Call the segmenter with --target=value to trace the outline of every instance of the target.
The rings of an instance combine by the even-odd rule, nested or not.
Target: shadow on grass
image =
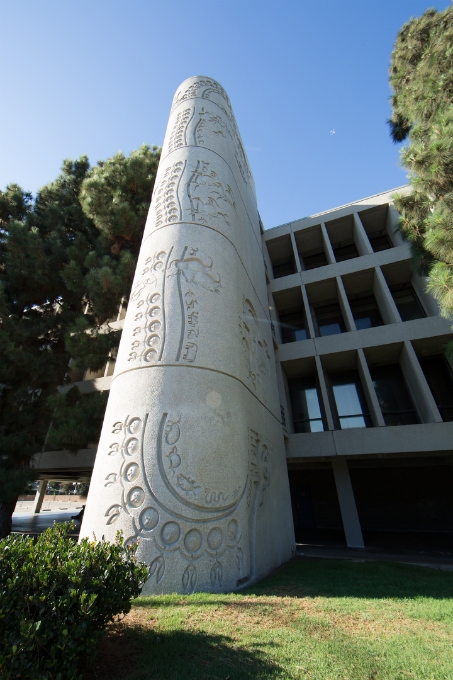
[[[263,680],[282,677],[282,669],[265,658],[263,652],[248,645],[248,649],[233,647],[234,641],[227,636],[206,634],[179,630],[171,632],[159,633],[149,629],[135,627],[117,630],[104,639],[95,663],[87,666],[83,677],[93,680],[184,680],[190,678],[197,680],[245,680],[258,679]]]
[[[370,599],[402,599],[425,598],[444,599],[453,598],[453,572],[448,572],[405,564],[381,562],[369,562],[359,563],[337,560],[309,560],[294,558],[271,575],[253,586],[240,591],[241,595],[292,597],[296,598],[325,597],[342,598],[346,597]],[[139,599],[140,606],[157,608],[175,605],[175,601],[153,596]],[[216,598],[210,596],[209,600],[203,599],[203,605],[229,604],[228,598],[220,595]],[[182,598],[178,604],[195,605],[197,597],[204,598],[203,593],[186,599]],[[234,607],[241,603],[234,599]]]

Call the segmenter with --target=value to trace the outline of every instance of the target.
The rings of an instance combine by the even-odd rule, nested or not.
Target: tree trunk
[[[17,498],[7,501],[3,500],[0,500],[0,539],[7,537],[11,533],[12,523],[12,515],[14,511],[17,500]]]

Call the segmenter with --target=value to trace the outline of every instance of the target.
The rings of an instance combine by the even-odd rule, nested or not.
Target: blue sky
[[[92,164],[121,150],[126,154],[144,143],[162,145],[173,95],[181,82],[191,75],[207,75],[219,80],[230,96],[257,186],[259,208],[264,224],[268,228],[404,184],[407,176],[399,166],[399,149],[391,143],[385,122],[390,114],[388,76],[389,59],[398,29],[411,17],[421,15],[430,5],[444,10],[450,3],[409,0],[196,0],[0,0],[0,50],[2,102],[0,108],[0,190],[13,181],[33,192],[57,176],[63,159],[87,154]]]

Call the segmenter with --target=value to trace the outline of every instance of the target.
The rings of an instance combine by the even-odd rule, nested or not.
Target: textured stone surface
[[[235,590],[256,580],[291,557],[294,544],[292,519],[258,215],[253,180],[228,98],[222,87],[212,79],[200,76],[186,80],[175,95],[129,305],[80,536],[113,539],[120,528],[126,541],[139,541],[138,556],[151,567],[144,593]]]

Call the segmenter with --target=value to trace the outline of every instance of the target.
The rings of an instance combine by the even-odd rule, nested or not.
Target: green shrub
[[[126,613],[131,609],[131,599],[139,594],[147,575],[147,568],[136,560],[134,547],[123,547],[120,533],[115,544],[102,541],[96,544],[84,539],[78,544],[66,536],[73,527],[73,523],[64,523],[47,530],[35,541],[28,536],[12,535],[0,542],[0,677],[5,680],[16,678],[39,680],[75,680],[82,677],[80,670],[82,662],[93,657],[106,624],[117,614]]]

